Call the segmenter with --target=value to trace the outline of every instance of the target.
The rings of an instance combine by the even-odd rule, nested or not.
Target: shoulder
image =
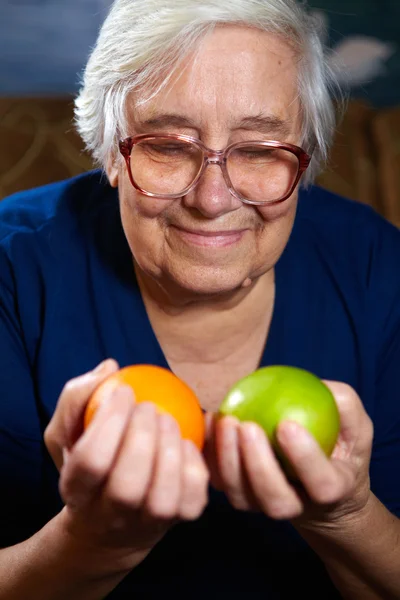
[[[0,293],[17,294],[19,298],[40,296],[44,282],[54,281],[61,273],[82,263],[82,250],[93,243],[93,232],[99,225],[100,218],[104,223],[103,230],[109,222],[110,207],[118,207],[115,190],[110,187],[106,178],[101,171],[91,171],[80,176],[45,186],[17,193],[0,201]]]
[[[342,198],[319,188],[314,187],[302,193],[299,202],[298,218],[295,225],[300,246],[305,251],[298,253],[311,262],[316,288],[320,291],[329,288],[333,294],[340,298],[352,320],[353,326],[362,329],[364,338],[367,334],[375,353],[386,356],[386,348],[392,347],[394,337],[399,335],[400,323],[400,231],[371,208],[361,203]]]
[[[349,200],[318,187],[314,186],[300,193],[298,213],[295,227],[302,237],[312,244],[326,264],[334,270],[338,269],[348,273],[368,287],[375,284],[379,280],[384,284],[397,284],[400,290],[400,274],[398,268],[400,257],[400,231],[370,207],[360,202]],[[386,280],[391,273],[390,282]]]
[[[92,209],[95,197],[101,195],[109,186],[105,175],[101,171],[95,170],[73,178],[29,190],[16,193],[0,201],[0,243],[8,236],[20,232],[29,232],[36,231],[54,221],[61,219],[66,219],[74,214]]]
[[[77,229],[83,222],[96,214],[110,199],[111,194],[115,193],[109,185],[106,177],[101,171],[95,170],[73,178],[14,194],[6,198],[0,202],[0,251],[8,253],[15,248],[24,248],[25,253],[30,245],[43,243],[51,239],[53,245],[67,237],[71,240],[71,232]]]
[[[341,232],[346,233],[351,231],[359,239],[382,232],[386,232],[392,237],[400,240],[400,231],[372,208],[364,203],[342,197],[317,186],[312,186],[308,189],[300,191],[298,215],[299,220],[315,227],[321,232],[329,236],[333,231],[336,235]]]

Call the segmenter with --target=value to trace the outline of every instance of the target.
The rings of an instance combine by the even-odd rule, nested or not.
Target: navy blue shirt
[[[43,444],[43,432],[53,413],[60,393],[66,381],[95,367],[104,358],[113,357],[123,366],[139,362],[168,366],[149,321],[134,275],[130,251],[121,226],[117,192],[109,186],[106,179],[98,170],[67,181],[14,195],[0,203],[0,477],[2,488],[0,499],[0,548],[27,539],[63,507],[57,488],[58,474]],[[346,382],[356,389],[375,425],[371,470],[371,489],[392,512],[400,516],[400,232],[366,206],[345,200],[316,187],[301,193],[293,232],[276,268],[276,301],[270,331],[261,364],[286,364],[305,368],[324,378]],[[208,508],[198,522],[176,525],[142,563],[108,596],[114,600],[130,594],[139,600],[157,598],[162,594],[175,598],[278,599],[291,599],[302,593],[308,600],[339,598],[320,560],[287,522],[274,522],[263,515],[234,511],[223,494],[211,489]]]

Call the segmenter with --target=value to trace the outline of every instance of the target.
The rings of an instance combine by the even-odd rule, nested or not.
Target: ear
[[[114,156],[110,156],[107,162],[106,169],[105,168],[109,182],[112,187],[117,188],[118,186],[119,173],[118,162],[115,158]]]

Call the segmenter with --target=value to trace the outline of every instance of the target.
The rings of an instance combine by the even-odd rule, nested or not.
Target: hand
[[[207,502],[208,474],[203,457],[193,443],[181,438],[178,425],[170,415],[156,413],[155,405],[148,403],[135,404],[131,388],[121,385],[101,405],[87,429],[83,432],[83,418],[85,407],[94,389],[109,375],[119,368],[114,360],[108,360],[93,371],[68,382],[62,392],[53,417],[45,432],[45,443],[55,463],[60,470],[60,491],[65,504],[66,520],[68,533],[100,549],[123,551],[138,563],[137,556],[144,558],[176,520],[191,520],[199,517]]]
[[[370,496],[369,469],[373,430],[372,423],[355,391],[345,384],[325,381],[335,397],[341,420],[341,431],[331,458],[327,458],[315,440],[306,430],[294,423],[282,421],[277,431],[277,438],[282,450],[290,461],[298,477],[298,482],[288,481],[262,429],[254,423],[241,423],[231,416],[216,420],[211,414],[207,415],[207,435],[205,455],[211,474],[211,483],[226,494],[232,505],[237,509],[261,511],[273,519],[292,519],[295,525],[320,527],[358,513],[366,504]]]

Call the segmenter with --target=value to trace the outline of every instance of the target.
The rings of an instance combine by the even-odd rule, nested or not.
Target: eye
[[[142,150],[151,154],[168,157],[178,157],[183,156],[190,155],[192,149],[186,144],[174,143],[147,142],[140,145]]]
[[[238,149],[234,152],[240,159],[249,160],[255,160],[268,161],[272,160],[277,159],[279,154],[279,150],[273,148],[259,147],[250,146],[248,147],[243,147]]]

